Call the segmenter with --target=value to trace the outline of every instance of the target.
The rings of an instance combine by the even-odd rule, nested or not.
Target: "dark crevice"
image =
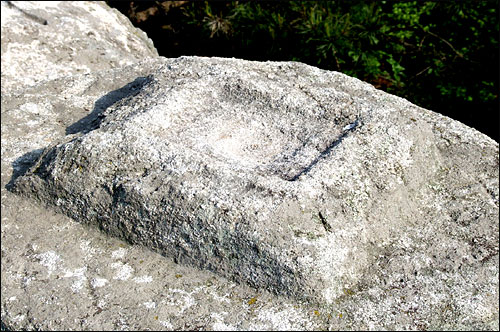
[[[332,228],[331,226],[321,212],[320,210],[318,213],[321,222],[323,226],[327,232],[332,232]]]
[[[283,176],[284,179],[288,181],[296,181],[301,175],[306,174],[322,159],[329,155],[331,150],[337,146],[347,137],[350,132],[352,132],[358,128],[360,124],[360,120],[356,119],[354,122],[346,126],[346,128],[339,137],[334,140],[333,142],[328,145],[326,149],[322,151],[319,155],[306,166],[299,171],[299,172],[292,176]]]
[[[48,21],[47,20],[43,18],[28,12],[22,9],[15,5],[10,1],[6,1],[6,4],[11,8],[12,8],[16,9],[27,17],[36,22],[43,25],[48,25]]]

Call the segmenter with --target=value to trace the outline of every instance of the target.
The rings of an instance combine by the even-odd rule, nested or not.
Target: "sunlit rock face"
[[[151,57],[157,57],[158,53],[152,42],[143,31],[135,28],[128,19],[116,10],[109,8],[104,2],[94,1],[1,1],[1,67],[1,82],[2,92],[73,74],[81,74],[121,67]]]
[[[136,66],[145,66],[141,76],[125,87],[119,99],[103,108],[97,117],[52,143],[28,171],[14,181],[13,190],[46,203],[80,222],[95,224],[108,233],[145,246],[185,264],[209,270],[226,277],[293,298],[327,304],[337,303],[346,297],[369,289],[373,299],[358,299],[367,308],[383,303],[385,288],[395,289],[409,302],[430,310],[439,297],[430,297],[430,293],[443,292],[454,303],[466,293],[472,292],[470,285],[480,283],[498,297],[498,230],[498,144],[484,135],[458,122],[419,107],[348,76],[293,62],[254,62],[235,59],[182,57],[177,59],[158,58]],[[457,317],[465,315],[467,304],[456,310]],[[484,299],[481,306],[494,308],[493,304]]]
[[[159,330],[163,329],[248,330],[498,330],[498,201],[498,144],[473,129],[374,88],[351,77],[292,62],[251,62],[233,59],[186,57],[175,59],[160,58],[147,36],[104,2],[2,2],[1,195],[1,329],[18,330]]]

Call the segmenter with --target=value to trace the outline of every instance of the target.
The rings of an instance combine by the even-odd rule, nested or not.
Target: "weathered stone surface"
[[[214,271],[222,275],[282,294],[319,303],[333,304],[350,295],[365,291],[364,296],[356,300],[365,305],[395,306],[385,302],[384,289],[392,289],[416,314],[425,326],[446,324],[445,305],[453,305],[453,321],[466,319],[473,326],[495,325],[498,315],[498,144],[473,129],[380,91],[356,79],[296,63],[261,63],[230,59],[185,58],[158,59],[150,74],[140,79],[140,90],[106,109],[101,120],[83,132],[65,137],[48,148],[28,173],[15,181],[15,190],[49,203],[79,221],[96,224],[106,232],[146,246],[184,263]],[[444,314],[430,319],[434,310]],[[481,294],[476,300],[470,300],[479,290]]]
[[[28,35],[20,34],[5,35],[11,25],[20,26],[13,20],[21,20],[30,30],[39,25],[18,12],[10,12],[2,1],[2,74],[6,68],[18,68],[18,76],[2,75],[1,140],[1,329],[20,330],[186,330],[190,329],[295,330],[325,329],[328,325],[326,310],[317,315],[320,309],[271,295],[264,291],[233,283],[215,274],[183,266],[152,252],[106,236],[99,232],[11,193],[5,189],[7,183],[30,165],[50,142],[67,134],[76,133],[91,125],[105,108],[131,93],[152,69],[150,62],[107,70],[119,65],[104,56],[89,57],[105,60],[85,65],[91,73],[65,77],[43,82],[48,77],[43,68],[52,68],[55,75],[79,72],[79,64],[70,60],[60,67],[53,63],[55,53],[65,51],[53,46],[54,54],[37,58],[40,62],[30,60],[28,54],[46,54],[50,49],[43,49],[64,38],[70,46],[90,44],[115,52],[114,45],[121,45],[119,39],[111,44],[98,44],[92,38],[96,32],[81,35],[73,34],[74,40],[64,33],[74,27],[66,27],[46,40],[46,45],[36,42],[28,47],[14,47],[5,55],[6,43],[23,44]],[[150,48],[149,41],[144,39],[145,44],[120,55],[126,63],[142,57],[141,50]],[[97,5],[79,3],[65,13],[58,14],[64,22],[76,22],[80,19],[72,16],[83,12],[77,7]],[[52,6],[44,2],[21,2],[18,6],[41,16],[45,6]],[[143,34],[132,28],[113,36],[128,39],[136,37],[127,34]],[[99,18],[103,23],[119,14],[102,5],[109,17]],[[119,31],[121,27],[105,26],[99,22],[98,31]],[[24,67],[19,63],[19,59],[25,59]],[[124,25],[130,28],[130,24],[125,18]],[[71,6],[67,2],[59,6]],[[120,23],[124,17],[117,18]]]
[[[5,190],[6,184],[34,161],[51,141],[65,136],[66,132],[76,132],[89,125],[108,104],[133,91],[131,82],[148,74],[156,63],[152,60],[104,72],[65,77],[27,88],[21,92],[2,94],[2,150],[1,169],[2,259],[1,288],[2,322],[12,330],[28,329],[51,330],[168,330],[177,329],[186,330],[198,328],[212,330],[230,329],[251,330],[307,330],[324,329],[328,326],[326,311],[272,295],[264,291],[237,284],[215,274],[184,266],[139,246],[135,246],[109,237],[95,229],[84,226],[70,219]],[[318,316],[314,314],[314,310],[322,313]]]
[[[1,67],[1,86],[2,92],[8,89],[18,88],[24,85],[31,85],[44,80],[57,78],[66,75],[91,72],[124,66],[146,58],[159,56],[152,42],[143,31],[135,28],[128,19],[116,10],[108,7],[104,2],[96,1],[1,1]],[[47,20],[46,26],[41,22]]]
[[[19,12],[10,12],[2,1],[1,252],[1,307],[2,329],[87,330],[255,329],[259,330],[368,329],[498,329],[498,144],[471,128],[374,89],[354,79],[299,64],[285,63],[251,63],[234,60],[191,58],[150,60],[112,70],[119,62],[86,63],[89,73],[44,80],[78,72],[79,61],[68,61],[65,68],[55,66],[52,56],[41,57],[55,73],[52,77],[41,62],[29,60],[24,50],[37,52],[47,46],[34,41],[31,47],[5,47],[7,27],[14,15],[28,31],[47,28]],[[210,247],[188,229],[179,229],[177,234],[191,235],[173,256],[165,257],[114,238],[10,192],[4,188],[35,162],[45,147],[55,141],[54,151],[63,157],[62,147],[90,146],[97,137],[137,129],[135,147],[163,136],[163,145],[150,145],[153,155],[158,147],[179,153],[171,160],[185,166],[184,175],[172,172],[168,179],[182,179],[202,165],[216,165],[201,173],[227,182],[209,183],[190,178],[177,188],[189,208],[178,216],[196,221],[189,225],[214,222],[220,227],[238,217],[238,209],[248,217],[257,201],[247,204],[249,191],[270,204],[232,232],[250,233],[258,244],[260,261],[228,266],[227,259],[210,266],[216,273],[174,263],[172,259],[202,266],[207,260],[189,259],[182,250]],[[313,267],[315,259],[319,270],[310,275],[293,275],[290,287],[257,270],[255,278],[232,274],[241,267],[277,262],[304,271]],[[147,174],[142,184],[126,166],[144,163],[120,158],[113,160],[123,171],[121,180],[132,179],[121,187],[146,208],[154,205],[155,194],[143,197],[139,191],[160,182]],[[163,109],[180,116],[169,123],[157,121],[143,132],[134,126],[141,118],[135,103],[143,102],[144,118],[161,115],[151,104],[156,94],[159,105],[177,96],[176,105],[185,109],[191,102],[191,113],[173,107]],[[50,188],[38,174],[27,174],[20,182],[23,193],[51,203]],[[228,281],[222,274],[255,283],[261,281],[266,288],[300,297],[296,284],[304,283],[309,304]],[[318,304],[322,297],[320,278],[332,265],[344,270],[344,278],[337,270],[325,284],[341,281],[332,305]],[[42,18],[48,3],[13,3]],[[115,226],[136,224],[127,216],[107,229],[133,240],[134,234]],[[76,7],[54,16],[64,22],[78,22],[74,15],[83,13]],[[194,201],[211,196],[207,209],[197,217]],[[65,173],[54,184],[78,191]],[[309,204],[303,215],[286,207],[299,201]],[[46,42],[50,44],[67,37],[64,32],[73,28],[66,26]],[[121,55],[126,62],[141,58],[132,50]],[[17,67],[19,75],[3,76],[10,63]],[[68,44],[91,43],[92,33]],[[91,172],[78,158],[73,169]],[[187,117],[193,119],[183,130],[178,127]],[[284,231],[275,239],[271,238],[280,224]],[[97,25],[100,32],[121,28]],[[72,212],[70,201],[58,208]],[[207,219],[207,213],[222,215],[219,219]],[[195,89],[204,82],[214,88]],[[209,112],[214,105],[203,100],[223,103]],[[221,102],[210,94],[229,97]],[[166,86],[172,88],[164,96],[160,93]],[[15,63],[25,58],[25,68]],[[165,173],[174,166],[165,162]],[[225,190],[234,195],[219,197]],[[256,132],[261,139],[250,142]],[[261,218],[267,212],[274,220]],[[148,162],[163,161],[164,155]],[[283,214],[271,206],[282,206]],[[319,283],[317,290],[306,288]],[[181,149],[191,145],[193,152]],[[265,159],[272,152],[278,157]],[[240,189],[242,198],[232,191]],[[229,204],[215,205],[225,199]]]

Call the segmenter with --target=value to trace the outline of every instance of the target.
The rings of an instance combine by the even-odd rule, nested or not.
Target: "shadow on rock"
[[[29,152],[24,154],[13,162],[12,161],[13,172],[11,180],[6,185],[6,190],[12,191],[14,182],[18,177],[26,173],[28,169],[32,167],[45,149],[41,148]]]
[[[99,127],[101,122],[104,117],[102,114],[106,109],[115,103],[125,98],[136,94],[147,84],[152,81],[152,75],[145,77],[138,77],[132,82],[119,89],[110,92],[97,100],[93,110],[90,114],[66,128],[66,135],[80,133],[78,132],[86,133]]]
[[[81,133],[87,133],[98,128],[104,117],[103,112],[109,107],[115,103],[127,97],[135,95],[147,84],[152,81],[153,77],[150,75],[146,77],[139,77],[119,89],[111,91],[97,100],[91,113],[78,121],[67,127],[65,131],[66,135]],[[40,148],[24,154],[12,162],[13,172],[12,178],[6,186],[6,189],[10,191],[14,191],[14,184],[16,179],[26,173],[37,161],[44,151],[44,149]]]

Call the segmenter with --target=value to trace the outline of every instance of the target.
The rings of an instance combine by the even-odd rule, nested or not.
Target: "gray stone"
[[[86,73],[125,66],[146,58],[159,56],[152,42],[143,31],[135,28],[128,19],[116,10],[109,8],[103,1],[1,1],[1,67],[1,86],[2,92],[50,79],[72,74]],[[45,25],[41,21],[48,21]]]
[[[313,307],[232,282],[215,274],[183,266],[143,248],[108,237],[104,234],[11,193],[5,189],[8,182],[23,172],[40,154],[49,143],[68,134],[75,134],[97,121],[102,111],[134,90],[149,73],[155,63],[147,60],[138,65],[121,66],[119,62],[128,63],[157,54],[142,32],[131,28],[130,21],[101,3],[12,2],[26,13],[2,3],[1,197],[1,330],[166,330],[179,329],[302,330],[325,329],[328,325],[326,311]],[[95,61],[64,61],[68,55],[58,43],[63,40]],[[13,33],[20,30],[46,32],[54,26],[54,20],[45,15],[47,6],[56,11],[54,18],[63,22],[40,42],[41,34]],[[93,22],[86,35],[74,30],[88,21]],[[48,27],[28,16],[36,14],[48,18]],[[103,48],[110,52],[105,55],[94,54],[84,45],[93,45],[95,53]],[[127,51],[123,40],[138,44]],[[119,54],[118,59],[107,55]],[[96,30],[101,37],[95,40]],[[88,73],[67,76],[80,72]]]
[[[498,266],[498,144],[482,134],[457,122],[421,108],[340,73],[324,71],[298,63],[254,62],[232,59],[185,57],[177,59],[157,59],[149,75],[140,78],[137,91],[107,108],[99,120],[81,132],[67,136],[51,145],[26,175],[16,178],[14,191],[39,199],[81,222],[95,224],[108,233],[151,248],[181,263],[213,271],[221,275],[281,294],[313,303],[334,305],[347,296],[367,291],[357,302],[382,305],[385,296],[382,289],[392,289],[416,316],[426,320],[427,326],[441,326],[446,319],[438,315],[433,322],[429,312],[453,303],[453,320],[469,318],[471,326],[487,324],[498,317]],[[482,288],[480,299],[464,301],[464,294],[476,294]],[[482,318],[470,314],[471,306],[482,309]]]
[[[2,323],[12,330],[123,330],[222,329],[255,330],[314,330],[327,328],[327,311],[243,285],[239,285],[216,274],[174,263],[172,259],[156,254],[140,246],[135,246],[108,236],[94,228],[85,226],[6,190],[7,183],[27,169],[50,142],[65,136],[67,132],[76,133],[91,124],[108,104],[133,91],[131,82],[148,75],[156,62],[149,61],[103,72],[63,77],[15,92],[2,94],[2,125],[1,194],[2,236],[1,311]]]
[[[122,15],[99,2],[13,2],[19,9],[2,2],[1,213],[1,329],[81,330],[170,330],[174,329],[239,330],[290,330],[443,329],[498,330],[498,144],[469,127],[377,90],[353,78],[295,63],[261,63],[205,58],[158,59],[151,42]],[[108,225],[83,213],[71,196],[88,197],[90,202],[114,205],[106,200],[114,196],[100,190],[103,200],[99,203],[82,183],[94,184],[116,176],[125,196],[116,196],[117,213],[128,214]],[[153,227],[159,215],[152,213],[137,224],[130,216],[149,211],[159,199],[159,192],[148,194],[160,183],[159,191],[170,185],[179,213],[167,222],[178,226],[166,241],[155,244],[144,238],[146,227]],[[84,179],[79,172],[90,174],[99,168],[98,159],[112,156],[103,146],[94,148],[103,155],[75,151],[107,135],[115,141],[128,131],[137,141],[123,140],[126,151],[150,142],[151,158],[135,160],[111,147],[109,151],[116,154],[114,170],[103,164],[103,178]],[[228,233],[219,243],[202,242],[211,237],[200,225],[214,225]],[[23,195],[34,196],[48,207],[9,192],[16,178]],[[76,173],[61,172],[52,184],[46,182],[65,161]],[[86,221],[140,245],[132,245],[86,225]],[[149,162],[151,172],[141,179],[129,167],[144,167]],[[134,198],[141,209],[127,211],[118,204]],[[65,193],[56,210],[76,215],[75,220],[53,211],[58,200],[51,195]],[[19,178],[37,161],[46,174],[31,171]],[[178,116],[162,123],[162,110]],[[283,270],[281,279],[268,267],[273,264]],[[165,184],[150,175],[155,173],[173,181]],[[70,152],[78,158],[88,155],[89,163],[77,158],[71,166]],[[91,211],[107,211],[96,203],[87,207]],[[246,275],[245,266],[256,266],[255,275]],[[286,267],[301,272],[314,270],[312,275],[290,273]],[[238,258],[220,257],[237,249]],[[322,283],[325,271],[338,269]],[[197,250],[209,257],[188,257]],[[147,250],[148,244],[168,257]],[[145,148],[137,153],[138,158],[149,153]],[[329,299],[323,291],[333,285]],[[238,233],[247,237],[230,241]],[[82,182],[69,184],[70,176]],[[165,150],[171,155],[154,155]],[[258,199],[266,203],[259,210]],[[97,56],[102,47],[107,54]],[[261,285],[259,290],[246,284]]]

